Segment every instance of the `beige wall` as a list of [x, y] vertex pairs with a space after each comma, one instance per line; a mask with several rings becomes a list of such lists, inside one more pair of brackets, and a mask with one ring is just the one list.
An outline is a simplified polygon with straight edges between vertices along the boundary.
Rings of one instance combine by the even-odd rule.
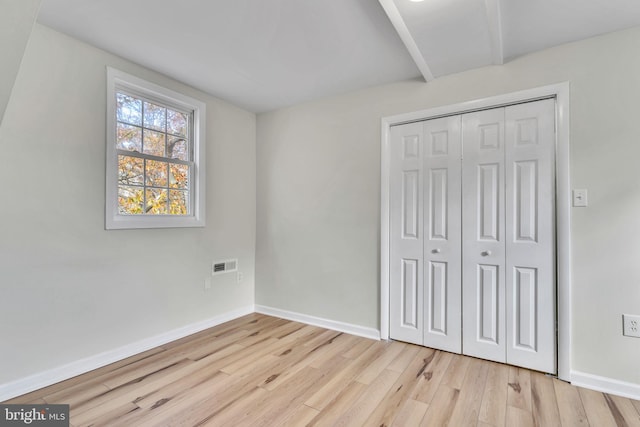
[[0, 52], [1, 56], [0, 65], [0, 124], [4, 115], [26, 46], [40, 6], [41, 0], [0, 0], [0, 45]]
[[[33, 374], [254, 304], [255, 207], [255, 115], [37, 24], [25, 53], [0, 132], [0, 181], [2, 185], [0, 208], [0, 384]], [[106, 66], [111, 66], [202, 100], [207, 105], [207, 161], [206, 228], [104, 231]], [[237, 257], [245, 279], [240, 285], [225, 277], [214, 280], [212, 290], [204, 290], [204, 279], [210, 274], [211, 260]]]
[[640, 313], [640, 177], [638, 163], [640, 156], [640, 27], [539, 52], [500, 66], [487, 67], [442, 78], [429, 83], [410, 81], [381, 86], [259, 115], [257, 130], [257, 199], [256, 304], [375, 328], [379, 326], [380, 121], [382, 117], [491, 96], [566, 81], [571, 83], [571, 187], [589, 189], [589, 207], [572, 209], [573, 326], [572, 369], [582, 372], [640, 384], [640, 339], [622, 337], [621, 313]]

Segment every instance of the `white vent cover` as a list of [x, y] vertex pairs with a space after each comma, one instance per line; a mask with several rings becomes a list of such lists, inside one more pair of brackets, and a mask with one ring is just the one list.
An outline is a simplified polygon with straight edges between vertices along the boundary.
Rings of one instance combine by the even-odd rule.
[[238, 263], [237, 259], [230, 260], [222, 261], [217, 261], [213, 263], [212, 268], [212, 275], [216, 275], [230, 272], [237, 271], [237, 267]]

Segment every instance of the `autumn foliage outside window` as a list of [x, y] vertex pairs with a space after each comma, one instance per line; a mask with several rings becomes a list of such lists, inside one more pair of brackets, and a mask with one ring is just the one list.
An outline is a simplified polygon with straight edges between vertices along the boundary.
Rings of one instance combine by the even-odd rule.
[[116, 93], [118, 173], [118, 210], [120, 214], [175, 215], [189, 215], [189, 182], [191, 162], [190, 133], [191, 114], [120, 91]]

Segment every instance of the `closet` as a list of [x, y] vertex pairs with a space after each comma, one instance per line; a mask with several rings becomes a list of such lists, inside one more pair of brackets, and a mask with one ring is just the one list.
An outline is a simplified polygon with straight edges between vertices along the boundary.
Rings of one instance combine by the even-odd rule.
[[555, 182], [555, 99], [536, 101], [393, 126], [391, 130], [390, 149], [390, 338], [551, 373], [556, 373], [556, 327]]

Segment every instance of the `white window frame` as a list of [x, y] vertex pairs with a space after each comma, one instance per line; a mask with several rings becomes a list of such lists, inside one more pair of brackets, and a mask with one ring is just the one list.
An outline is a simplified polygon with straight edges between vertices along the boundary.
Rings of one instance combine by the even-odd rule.
[[[117, 229], [164, 228], [185, 227], [205, 227], [205, 129], [206, 105], [201, 101], [107, 66], [106, 168], [106, 189], [105, 226], [107, 230]], [[124, 215], [118, 213], [118, 156], [116, 148], [116, 90], [123, 90], [141, 94], [145, 97], [172, 106], [176, 106], [188, 111], [193, 111], [193, 126], [192, 145], [194, 166], [189, 180], [190, 206], [190, 215]]]

